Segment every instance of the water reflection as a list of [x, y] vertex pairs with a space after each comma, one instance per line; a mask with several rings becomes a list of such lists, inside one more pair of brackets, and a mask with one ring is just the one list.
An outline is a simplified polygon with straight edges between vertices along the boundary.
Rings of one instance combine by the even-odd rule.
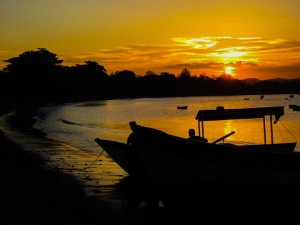
[[[233, 125], [231, 120], [229, 120], [225, 122], [224, 133], [224, 135], [228, 134], [233, 131], [236, 131], [236, 129]], [[230, 141], [234, 140], [234, 137], [233, 136], [229, 136], [226, 140]]]

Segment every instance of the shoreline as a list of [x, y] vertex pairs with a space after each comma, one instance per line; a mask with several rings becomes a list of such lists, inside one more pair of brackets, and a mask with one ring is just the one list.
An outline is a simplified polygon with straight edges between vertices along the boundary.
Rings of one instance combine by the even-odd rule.
[[[9, 139], [0, 129], [0, 171], [2, 180], [0, 184], [1, 202], [4, 207], [0, 215], [0, 220], [1, 224], [15, 224], [21, 220], [23, 223], [38, 224], [95, 224], [100, 222], [104, 224], [120, 224], [121, 220], [123, 224], [148, 224], [145, 220], [149, 216], [141, 216], [148, 212], [140, 209], [136, 209], [132, 210], [124, 208], [117, 208], [108, 201], [93, 197], [85, 194], [83, 183], [70, 174], [63, 172], [58, 168], [47, 168], [45, 159], [34, 150], [30, 151], [25, 150], [18, 144]], [[28, 107], [13, 108], [7, 107], [0, 112], [0, 117], [9, 112], [23, 108], [23, 114], [19, 112], [16, 116], [10, 118], [10, 123], [20, 129], [27, 129], [34, 121], [29, 119], [34, 114], [34, 110], [42, 106], [38, 104]], [[37, 131], [31, 134], [38, 138], [44, 138], [42, 132]]]

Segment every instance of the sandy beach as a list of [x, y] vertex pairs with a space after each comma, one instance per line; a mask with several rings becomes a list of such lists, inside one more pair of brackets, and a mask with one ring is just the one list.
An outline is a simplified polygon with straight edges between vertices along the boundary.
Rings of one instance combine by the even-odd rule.
[[[119, 192], [114, 193], [116, 198], [124, 198], [124, 205], [116, 205], [104, 198], [96, 198], [92, 195], [87, 194], [85, 184], [73, 176], [55, 167], [49, 169], [48, 162], [38, 154], [38, 148], [31, 151], [26, 151], [19, 145], [7, 138], [4, 133], [0, 131], [0, 169], [1, 177], [0, 188], [2, 209], [0, 215], [0, 224], [7, 224], [27, 223], [34, 224], [158, 224], [181, 223], [189, 224], [194, 223], [214, 224], [218, 223], [249, 224], [260, 222], [267, 224], [272, 224], [279, 221], [287, 224], [300, 222], [300, 215], [298, 211], [300, 204], [299, 187], [269, 187], [263, 190], [257, 189], [224, 187], [212, 185], [189, 187], [169, 187], [166, 191], [168, 198], [168, 207], [157, 205], [141, 205], [139, 195], [144, 192], [151, 193], [152, 186], [148, 183], [144, 183], [123, 179]], [[18, 129], [25, 129], [32, 126], [34, 121], [30, 119], [39, 105], [28, 106], [9, 122]], [[1, 115], [9, 112], [18, 106], [8, 105], [2, 109]], [[42, 141], [44, 137], [40, 132], [30, 133], [38, 140]], [[109, 170], [114, 168], [105, 168]]]

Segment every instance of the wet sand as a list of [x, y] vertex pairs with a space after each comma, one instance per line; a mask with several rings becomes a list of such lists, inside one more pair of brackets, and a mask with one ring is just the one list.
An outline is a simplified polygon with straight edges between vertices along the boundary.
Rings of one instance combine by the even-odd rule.
[[[13, 142], [0, 131], [0, 169], [1, 177], [0, 188], [2, 209], [0, 213], [0, 224], [28, 223], [33, 224], [162, 224], [179, 223], [190, 224], [195, 223], [214, 224], [218, 223], [251, 224], [261, 222], [267, 224], [278, 222], [289, 224], [300, 222], [300, 214], [298, 210], [300, 206], [300, 187], [269, 187], [263, 190], [240, 187], [224, 187], [216, 185], [182, 186], [174, 186], [162, 188], [154, 186], [147, 182], [136, 181], [120, 172], [120, 168], [104, 156], [101, 157], [98, 163], [83, 173], [75, 170], [74, 165], [81, 169], [86, 164], [78, 161], [76, 157], [79, 151], [54, 151], [50, 157], [45, 149], [49, 149], [49, 145], [62, 147], [46, 139], [42, 134], [31, 129], [32, 122], [31, 118], [37, 106], [32, 106], [20, 111], [19, 115], [11, 118], [10, 125], [23, 133], [29, 132], [35, 144], [30, 146], [29, 151], [22, 146]], [[97, 155], [87, 155], [89, 162], [93, 162]], [[2, 108], [2, 114], [9, 112], [13, 107]], [[59, 161], [68, 159], [72, 161], [63, 163], [64, 167], [57, 166], [63, 164]], [[111, 179], [108, 185], [103, 178], [109, 176]], [[69, 155], [63, 157], [60, 152], [68, 152]]]

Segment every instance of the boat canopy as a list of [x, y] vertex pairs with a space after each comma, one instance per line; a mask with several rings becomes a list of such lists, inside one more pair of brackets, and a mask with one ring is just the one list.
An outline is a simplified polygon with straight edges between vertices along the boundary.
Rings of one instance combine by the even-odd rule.
[[278, 107], [268, 107], [254, 108], [232, 109], [227, 109], [219, 108], [215, 110], [199, 110], [196, 116], [196, 120], [201, 121], [211, 121], [222, 120], [243, 119], [264, 118], [266, 115], [275, 116], [275, 119], [274, 124], [278, 121], [280, 117], [284, 115], [284, 106], [280, 106]]
[[[263, 119], [264, 137], [264, 142], [266, 145], [266, 133], [265, 120], [265, 116], [270, 116], [270, 123], [271, 141], [272, 145], [273, 143], [273, 136], [272, 117], [274, 114], [275, 118], [274, 124], [278, 121], [280, 117], [284, 115], [284, 106], [272, 107], [249, 108], [235, 109], [224, 109], [224, 107], [217, 106], [216, 110], [199, 110], [196, 116], [196, 120], [198, 120], [198, 130], [199, 136], [205, 137], [204, 136], [204, 121], [230, 120], [237, 119], [248, 119], [261, 118]], [[200, 123], [202, 126], [202, 131], [200, 134]]]

